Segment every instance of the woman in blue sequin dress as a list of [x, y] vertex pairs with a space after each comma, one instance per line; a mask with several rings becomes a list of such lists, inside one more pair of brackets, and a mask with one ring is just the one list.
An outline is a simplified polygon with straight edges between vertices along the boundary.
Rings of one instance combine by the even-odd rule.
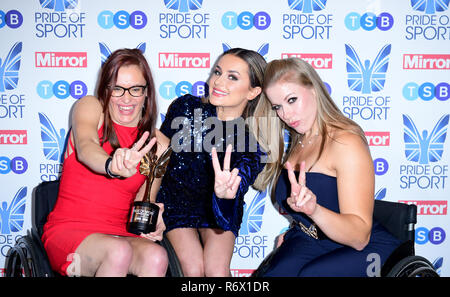
[[174, 100], [168, 110], [160, 131], [170, 139], [173, 151], [156, 201], [164, 203], [164, 220], [167, 228], [166, 233], [178, 256], [185, 276], [230, 276], [230, 265], [235, 239], [238, 234], [243, 214], [244, 195], [254, 183], [266, 164], [262, 161], [265, 155], [256, 141], [254, 131], [243, 121], [253, 116], [255, 110], [262, 109], [259, 105], [263, 74], [266, 63], [263, 57], [254, 51], [242, 49], [230, 49], [221, 55], [213, 67], [208, 82], [210, 95], [206, 98], [199, 98], [188, 94]]
[[277, 161], [278, 166], [272, 169], [273, 183], [272, 191], [278, 203], [293, 220], [289, 231], [280, 236], [277, 249], [270, 261], [258, 269], [257, 275], [268, 276], [366, 276], [376, 274], [374, 259], [378, 260], [379, 268], [400, 242], [377, 222], [372, 220], [374, 203], [374, 187], [375, 179], [373, 163], [363, 130], [353, 121], [345, 117], [330, 97], [324, 84], [315, 70], [306, 62], [297, 58], [270, 61], [267, 65], [264, 78], [264, 92], [272, 106], [273, 112], [277, 114], [286, 129], [290, 131], [290, 142], [287, 150]]

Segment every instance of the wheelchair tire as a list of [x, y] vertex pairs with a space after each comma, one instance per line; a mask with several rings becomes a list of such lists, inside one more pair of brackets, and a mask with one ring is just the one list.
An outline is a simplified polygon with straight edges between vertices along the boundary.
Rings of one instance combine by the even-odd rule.
[[387, 275], [387, 277], [439, 277], [439, 274], [435, 270], [433, 266], [426, 258], [419, 256], [408, 256], [397, 263]]

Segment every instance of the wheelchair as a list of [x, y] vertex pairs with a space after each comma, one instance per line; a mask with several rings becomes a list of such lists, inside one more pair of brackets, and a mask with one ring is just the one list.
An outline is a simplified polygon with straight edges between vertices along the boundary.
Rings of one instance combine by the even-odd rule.
[[[417, 222], [417, 206], [394, 202], [375, 200], [373, 218], [383, 225], [391, 234], [401, 241], [401, 245], [393, 251], [381, 268], [379, 277], [439, 277], [432, 264], [425, 258], [421, 256], [415, 255], [415, 250], [414, 246], [415, 240], [415, 225]], [[260, 277], [276, 251], [275, 248], [261, 263], [257, 269], [252, 275], [252, 277]]]
[[[46, 181], [41, 183], [36, 187], [34, 195], [33, 208], [34, 216], [32, 229], [27, 230], [27, 234], [18, 239], [15, 245], [8, 250], [5, 260], [5, 277], [55, 277], [60, 275], [51, 269], [47, 254], [42, 242], [41, 237], [43, 233], [43, 228], [47, 220], [47, 217], [53, 208], [57, 199], [59, 187], [59, 180], [54, 181]], [[166, 276], [171, 277], [182, 277], [183, 275], [180, 264], [173, 248], [168, 239], [164, 237], [160, 243], [167, 251], [169, 261]]]

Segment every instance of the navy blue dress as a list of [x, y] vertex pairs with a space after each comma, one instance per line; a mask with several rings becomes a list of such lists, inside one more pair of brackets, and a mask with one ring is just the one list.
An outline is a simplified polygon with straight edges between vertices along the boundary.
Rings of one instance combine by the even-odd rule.
[[[226, 231], [232, 231], [237, 238], [242, 220], [244, 200], [244, 196], [266, 164], [261, 161], [265, 156], [251, 133], [247, 131], [243, 118], [238, 118], [232, 121], [221, 121], [217, 118], [216, 107], [208, 103], [202, 103], [200, 98], [188, 94], [174, 100], [170, 106], [160, 130], [165, 135], [170, 138], [173, 151], [157, 197], [157, 202], [164, 203], [163, 217], [167, 232], [175, 228], [219, 228]], [[233, 145], [233, 151], [231, 155], [230, 169], [238, 168], [241, 181], [235, 199], [220, 199], [214, 195], [214, 172], [211, 157], [211, 149], [214, 145], [217, 149], [219, 161], [222, 167], [226, 147], [229, 143]]]
[[[358, 276], [363, 277], [374, 272], [375, 267], [368, 266], [376, 260], [380, 260], [380, 270], [382, 265], [397, 246], [401, 243], [377, 222], [373, 220], [370, 242], [361, 252], [352, 248], [333, 241], [325, 236], [321, 239], [315, 239], [304, 233], [298, 225], [289, 229], [285, 236], [282, 244], [274, 256], [263, 276]], [[318, 204], [335, 212], [339, 212], [337, 185], [337, 178], [320, 173], [306, 172], [306, 186], [316, 195]], [[303, 213], [294, 212], [289, 206], [286, 201], [290, 194], [290, 185], [287, 170], [283, 169], [275, 189], [277, 202], [295, 221], [300, 222], [309, 227], [313, 221]]]

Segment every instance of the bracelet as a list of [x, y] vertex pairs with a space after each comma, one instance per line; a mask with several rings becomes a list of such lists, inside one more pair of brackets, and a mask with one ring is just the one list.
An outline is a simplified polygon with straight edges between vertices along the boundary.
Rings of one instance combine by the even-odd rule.
[[110, 157], [106, 160], [105, 165], [105, 171], [108, 176], [112, 178], [119, 178], [122, 176], [114, 174], [110, 171], [109, 166], [112, 160], [112, 157]]

